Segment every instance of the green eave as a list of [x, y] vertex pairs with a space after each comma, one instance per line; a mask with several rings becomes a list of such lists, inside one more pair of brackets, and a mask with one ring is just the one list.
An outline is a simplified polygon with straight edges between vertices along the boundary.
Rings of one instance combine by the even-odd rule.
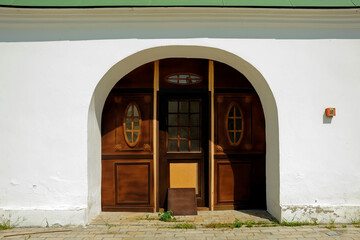
[[0, 0], [0, 6], [15, 7], [94, 7], [177, 7], [222, 7], [278, 7], [301, 8], [343, 8], [360, 7], [360, 0]]

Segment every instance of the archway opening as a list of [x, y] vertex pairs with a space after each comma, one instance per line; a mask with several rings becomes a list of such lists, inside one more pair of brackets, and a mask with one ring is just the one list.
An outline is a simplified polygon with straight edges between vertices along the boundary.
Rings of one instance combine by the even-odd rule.
[[[276, 217], [280, 218], [279, 200], [278, 195], [279, 191], [278, 172], [278, 147], [277, 114], [275, 101], [268, 85], [265, 80], [259, 72], [249, 64], [237, 56], [227, 52], [217, 49], [202, 47], [176, 46], [146, 50], [121, 61], [108, 72], [100, 82], [95, 91], [89, 113], [89, 127], [93, 127], [89, 133], [89, 139], [91, 134], [96, 135], [100, 138], [100, 132], [102, 107], [108, 94], [117, 81], [137, 67], [139, 66], [134, 67], [131, 70], [131, 65], [134, 65], [134, 58], [138, 60], [137, 66], [140, 63], [146, 63], [154, 65], [152, 62], [157, 59], [163, 59], [163, 61], [170, 57], [182, 58], [185, 57], [192, 57], [197, 59], [202, 58], [203, 60], [212, 59], [216, 61], [215, 64], [225, 64], [236, 70], [237, 72], [241, 72], [246, 79], [248, 79], [256, 93], [258, 94], [264, 110], [266, 129], [266, 136], [267, 148], [264, 156], [266, 159], [266, 196], [267, 208], [270, 213]], [[225, 135], [228, 142], [236, 145], [237, 142], [242, 142], [245, 135], [242, 135], [240, 127], [238, 130], [234, 125], [229, 125], [231, 121], [239, 122], [241, 116], [231, 113], [231, 111], [245, 114], [248, 110], [243, 110], [245, 102], [251, 102], [248, 97], [244, 97], [244, 94], [250, 94], [242, 92], [244, 101], [242, 102], [230, 101], [226, 101], [229, 106], [226, 110], [226, 117], [223, 121], [224, 123]], [[91, 168], [95, 167], [100, 168], [99, 161], [92, 158], [90, 153], [89, 156], [89, 177], [93, 173], [96, 181], [89, 179], [89, 216], [98, 212], [101, 205], [99, 199], [101, 189], [100, 186], [100, 176], [99, 172]], [[208, 166], [210, 173], [214, 172], [213, 180], [209, 177], [204, 176], [209, 179], [208, 194], [207, 198], [205, 197], [205, 207], [211, 207], [216, 206], [216, 199], [226, 200], [222, 202], [229, 202], [228, 199], [213, 195], [211, 193], [215, 188], [216, 181], [219, 182], [219, 173], [215, 182], [215, 162], [212, 167], [211, 161]], [[250, 167], [243, 164], [239, 165], [234, 170], [234, 163], [218, 165], [216, 171], [223, 171], [223, 176], [226, 176], [229, 171], [234, 174], [233, 179], [240, 175], [245, 176], [244, 172], [249, 171]], [[155, 188], [161, 189], [160, 185], [155, 180], [155, 184], [153, 187], [149, 186], [147, 192], [148, 193], [152, 191], [154, 192], [153, 197], [150, 195], [146, 195], [148, 200], [146, 204], [152, 204], [152, 208], [161, 207], [160, 194], [157, 195], [154, 191]], [[150, 176], [153, 170], [151, 164], [147, 163], [147, 167], [143, 167], [143, 171], [148, 173], [147, 177], [143, 177], [143, 185], [146, 178], [151, 183], [152, 179], [161, 178], [157, 174], [161, 172], [159, 168], [157, 173], [156, 169], [153, 176]], [[181, 141], [184, 140], [184, 147], [186, 138], [182, 139], [179, 135], [180, 127], [188, 127], [188, 133], [191, 134], [191, 127], [197, 127], [195, 126], [172, 126], [166, 125], [167, 135], [169, 134], [169, 127], [176, 128], [178, 133], [177, 144], [177, 150], [181, 149], [180, 148]], [[118, 168], [116, 172], [120, 176], [125, 176], [129, 169], [134, 168], [135, 165], [127, 164], [128, 169], [126, 170]], [[182, 100], [187, 100], [188, 107], [192, 100], [191, 96], [189, 99], [178, 99], [178, 107], [180, 107], [180, 102], [187, 102]], [[131, 142], [134, 141], [134, 128], [129, 129], [131, 137]], [[191, 140], [201, 140], [199, 139], [188, 139], [187, 145], [189, 152], [191, 149]], [[219, 151], [223, 150], [221, 145], [217, 146], [214, 145], [214, 151]], [[169, 109], [170, 102], [176, 102], [175, 99], [168, 99], [166, 107]], [[167, 138], [166, 143], [168, 148], [170, 141], [175, 141], [175, 138]], [[175, 168], [181, 169], [181, 162], [177, 163], [173, 163]], [[129, 102], [126, 108], [129, 109], [129, 105], [133, 110], [136, 105]], [[237, 197], [249, 193], [249, 191], [238, 193]], [[244, 142], [242, 148], [252, 148]], [[221, 91], [217, 94], [232, 94], [232, 93]], [[98, 158], [100, 154], [99, 148], [97, 148], [97, 152], [95, 154]], [[218, 96], [221, 103], [225, 97], [223, 96]], [[160, 108], [161, 103], [156, 103], [155, 108]], [[208, 56], [211, 52], [216, 54], [211, 58]], [[244, 181], [245, 182], [248, 180], [238, 179], [234, 182]], [[133, 114], [131, 124], [134, 125], [134, 116]], [[142, 194], [142, 200], [145, 199], [146, 194]], [[176, 112], [178, 116], [182, 115], [184, 113]], [[233, 185], [232, 189], [240, 189], [234, 185]], [[229, 190], [223, 189], [223, 193], [229, 192]], [[190, 119], [191, 112], [188, 112], [188, 119]], [[208, 133], [211, 135], [211, 125]], [[132, 200], [132, 201], [136, 201], [136, 195]], [[151, 59], [152, 61], [146, 61], [146, 58]], [[250, 121], [243, 119], [244, 123]], [[179, 76], [177, 76], [178, 83], [180, 80]], [[123, 194], [127, 192], [122, 188], [123, 193]], [[214, 94], [213, 99], [215, 104], [215, 96]], [[212, 157], [208, 156], [209, 162]], [[159, 160], [159, 165], [154, 167], [157, 168], [157, 167], [161, 165]], [[234, 191], [232, 196], [237, 195]], [[123, 126], [122, 128], [126, 133], [126, 130]], [[153, 129], [152, 132], [157, 131], [157, 129]], [[215, 110], [210, 108], [210, 112]], [[120, 197], [120, 201], [125, 200]], [[182, 71], [176, 73], [184, 73], [183, 71]], [[159, 93], [161, 93], [161, 89], [159, 88]], [[159, 126], [161, 129], [161, 120]], [[213, 157], [215, 152], [211, 153]], [[145, 57], [140, 60], [141, 56]], [[176, 87], [177, 90], [182, 88]], [[148, 55], [152, 52], [152, 56]], [[177, 121], [181, 121], [179, 117]], [[97, 147], [100, 145], [98, 141]], [[170, 167], [166, 167], [169, 171]], [[166, 117], [169, 121], [169, 116]], [[145, 204], [144, 201], [140, 204]], [[199, 75], [195, 73], [194, 76]], [[207, 187], [205, 183], [205, 190]], [[264, 190], [264, 197], [265, 195], [265, 188]], [[238, 127], [243, 125], [239, 124]], [[154, 199], [154, 202], [150, 202]], [[265, 201], [263, 205], [265, 207]], [[265, 197], [262, 198], [264, 201]], [[143, 97], [145, 102], [145, 97]], [[222, 107], [218, 109], [223, 109]], [[167, 114], [172, 114], [168, 112]]]

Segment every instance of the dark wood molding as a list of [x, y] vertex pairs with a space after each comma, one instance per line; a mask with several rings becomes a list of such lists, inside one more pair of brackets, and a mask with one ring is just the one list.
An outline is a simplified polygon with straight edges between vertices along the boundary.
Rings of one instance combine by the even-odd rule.
[[176, 96], [182, 96], [186, 97], [186, 94], [203, 94], [207, 94], [209, 92], [208, 89], [196, 88], [192, 88], [186, 89], [186, 93], [185, 95], [184, 92], [179, 92], [179, 89], [173, 88], [160, 88], [159, 93], [160, 94], [166, 94]]
[[135, 154], [116, 154], [118, 155], [110, 154], [109, 155], [103, 154], [102, 156], [102, 160], [114, 160], [131, 159], [153, 159], [153, 154], [139, 154], [133, 153]]
[[233, 154], [220, 153], [214, 154], [214, 158], [217, 159], [258, 159], [256, 158], [262, 159], [266, 156], [265, 155], [264, 153], [254, 152], [246, 152], [242, 153], [231, 153]]
[[226, 89], [219, 88], [215, 88], [214, 91], [214, 93], [233, 93], [231, 94], [238, 93], [248, 93], [253, 94], [257, 92], [253, 89], [240, 89], [224, 88]]
[[115, 94], [123, 94], [140, 93], [153, 93], [153, 88], [116, 88], [112, 89], [110, 93]]

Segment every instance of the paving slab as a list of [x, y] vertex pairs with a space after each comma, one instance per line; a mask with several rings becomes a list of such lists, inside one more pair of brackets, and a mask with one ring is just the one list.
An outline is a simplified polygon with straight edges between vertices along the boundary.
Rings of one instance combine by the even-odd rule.
[[[262, 227], [258, 222], [271, 224], [274, 219], [265, 211], [258, 210], [254, 211], [239, 211], [232, 210], [228, 211], [198, 212], [197, 216], [185, 216], [177, 217], [176, 222], [159, 222], [157, 213], [112, 213], [108, 212], [102, 213], [87, 226], [83, 227], [61, 226], [42, 228], [15, 228], [7, 230], [0, 230], [0, 239], [9, 240], [13, 239], [32, 240], [103, 240], [119, 240], [154, 239], [181, 239], [188, 240], [199, 239], [203, 240], [214, 239], [271, 239], [321, 240], [333, 240], [337, 239], [346, 240], [360, 240], [360, 226], [350, 225], [336, 225], [336, 227], [328, 230], [325, 225], [319, 225], [315, 226], [311, 225], [291, 227], [279, 226]], [[244, 223], [248, 221], [256, 222], [252, 227], [245, 224], [240, 228], [207, 228], [206, 224], [210, 223], [232, 223], [236, 219]], [[197, 229], [181, 229], [175, 228], [177, 224], [184, 224], [182, 223], [194, 224]], [[14, 234], [18, 236], [8, 236]]]

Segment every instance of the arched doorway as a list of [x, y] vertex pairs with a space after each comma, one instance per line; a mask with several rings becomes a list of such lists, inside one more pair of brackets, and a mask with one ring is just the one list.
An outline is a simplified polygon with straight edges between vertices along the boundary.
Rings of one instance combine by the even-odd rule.
[[166, 207], [167, 188], [195, 188], [197, 203], [199, 208], [225, 209], [266, 208], [265, 167], [265, 119], [259, 98], [255, 90], [245, 76], [233, 68], [220, 62], [204, 59], [169, 58], [144, 64], [123, 77], [112, 89], [105, 103], [102, 118], [102, 209], [106, 211], [153, 211]]

